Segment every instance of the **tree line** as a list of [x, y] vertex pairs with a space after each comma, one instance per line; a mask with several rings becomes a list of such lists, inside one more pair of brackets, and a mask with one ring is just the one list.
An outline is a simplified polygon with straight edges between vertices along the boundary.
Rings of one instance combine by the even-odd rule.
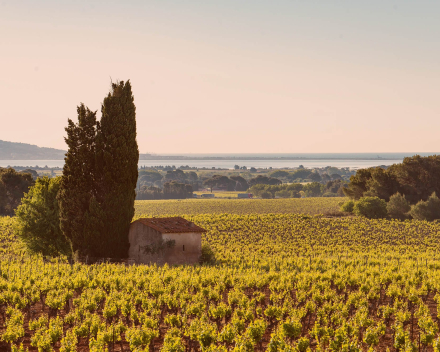
[[346, 184], [343, 180], [336, 180], [334, 181], [330, 181], [324, 184], [316, 182], [314, 182], [303, 184], [297, 183], [272, 185], [264, 184], [257, 184], [250, 187], [249, 192], [258, 197], [265, 198], [290, 198], [313, 197], [343, 197], [344, 195], [343, 190]]
[[142, 186], [137, 193], [136, 200], [149, 200], [172, 199], [180, 199], [191, 198], [193, 195], [193, 188], [190, 184], [180, 183], [176, 181], [172, 181], [164, 183], [163, 188], [152, 186]]
[[404, 219], [414, 218], [421, 220], [431, 220], [440, 219], [440, 201], [436, 195], [440, 195], [440, 156], [436, 155], [424, 157], [417, 155], [404, 158], [403, 163], [395, 164], [386, 169], [378, 167], [358, 170], [356, 174], [350, 178], [350, 182], [343, 191], [352, 200], [343, 205], [342, 210], [352, 212], [369, 217], [384, 217], [389, 216], [393, 218]]
[[154, 169], [140, 169], [137, 185], [136, 199], [139, 200], [175, 199], [182, 199], [192, 197], [194, 190], [198, 190], [200, 179], [195, 171], [185, 172], [180, 169], [172, 170], [168, 170], [165, 175]]
[[[267, 175], [258, 175], [249, 179], [239, 175], [228, 176], [219, 174], [215, 174], [209, 177], [198, 176], [194, 171], [185, 172], [179, 169], [173, 170], [168, 170], [165, 175], [154, 169], [144, 169], [139, 172], [137, 200], [162, 199], [180, 199], [192, 197], [193, 191], [198, 190], [201, 185], [209, 188], [211, 192], [216, 188], [225, 191], [249, 192], [258, 197], [267, 198], [273, 198], [280, 197], [284, 198], [307, 197], [333, 197], [344, 196], [343, 189], [347, 182], [340, 179], [341, 178], [324, 182], [310, 182], [303, 187], [300, 183], [296, 183], [291, 187], [272, 175], [282, 175], [287, 172], [283, 170], [277, 170]], [[307, 170], [308, 174], [312, 171]]]

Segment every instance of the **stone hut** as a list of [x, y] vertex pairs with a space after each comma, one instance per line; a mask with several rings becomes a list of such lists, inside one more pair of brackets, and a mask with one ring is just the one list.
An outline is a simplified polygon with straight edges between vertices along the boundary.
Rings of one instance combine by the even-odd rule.
[[193, 264], [197, 263], [201, 255], [201, 235], [205, 230], [191, 222], [179, 217], [169, 217], [167, 218], [141, 218], [131, 223], [129, 234], [129, 258], [134, 260], [137, 263], [149, 264], [150, 263], [156, 263], [160, 265], [167, 263], [171, 265], [184, 264]]

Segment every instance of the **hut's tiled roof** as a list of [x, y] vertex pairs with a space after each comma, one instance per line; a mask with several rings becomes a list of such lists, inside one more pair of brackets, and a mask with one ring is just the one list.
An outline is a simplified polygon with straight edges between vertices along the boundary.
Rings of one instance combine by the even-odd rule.
[[169, 217], [165, 218], [141, 218], [136, 220], [135, 222], [139, 222], [160, 232], [161, 233], [179, 233], [202, 232], [206, 232], [206, 230], [202, 228], [187, 220], [180, 217]]

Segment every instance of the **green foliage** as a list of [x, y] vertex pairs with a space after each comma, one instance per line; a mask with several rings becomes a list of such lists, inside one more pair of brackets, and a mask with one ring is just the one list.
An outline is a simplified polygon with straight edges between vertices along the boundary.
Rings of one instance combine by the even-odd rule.
[[308, 338], [307, 337], [303, 337], [299, 339], [297, 343], [296, 348], [299, 352], [306, 352], [308, 349], [310, 342]]
[[235, 187], [236, 182], [223, 175], [215, 175], [210, 178], [204, 181], [203, 184], [211, 189], [211, 193], [214, 187], [223, 187], [227, 189], [229, 191], [233, 191]]
[[303, 189], [303, 185], [299, 184], [288, 184], [272, 185], [258, 184], [249, 188], [249, 192], [253, 194], [254, 196], [269, 199], [267, 198], [272, 198], [276, 197], [281, 198], [300, 198], [301, 196], [299, 192]]
[[72, 328], [71, 330], [67, 331], [64, 337], [62, 338], [61, 343], [60, 352], [76, 352], [77, 350], [76, 348], [78, 341], [77, 337]]
[[339, 180], [334, 180], [332, 181], [328, 181], [324, 186], [322, 191], [325, 195], [325, 193], [330, 193], [335, 195], [336, 196], [344, 196], [344, 192], [343, 191], [347, 183], [345, 181]]
[[171, 199], [179, 199], [192, 198], [193, 194], [193, 187], [189, 184], [180, 183], [176, 181], [172, 181], [170, 182], [166, 182], [163, 186], [163, 190], [157, 187], [151, 186], [142, 186], [136, 195], [136, 200], [148, 200]]
[[137, 191], [136, 196], [136, 200], [154, 200], [165, 199], [164, 194], [162, 189], [158, 187], [150, 186], [145, 186], [145, 185], [140, 187], [139, 191]]
[[186, 172], [183, 171], [179, 169], [175, 170], [169, 170], [164, 177], [165, 182], [166, 181], [175, 181], [183, 183], [192, 183], [197, 181], [198, 179], [198, 175], [194, 171]]
[[216, 261], [215, 254], [211, 247], [208, 243], [203, 243], [202, 246], [201, 251], [201, 255], [199, 261], [200, 264], [214, 264]]
[[60, 219], [61, 229], [65, 237], [69, 239], [73, 251], [81, 255], [98, 256], [99, 234], [102, 228], [102, 213], [99, 206], [98, 189], [96, 182], [96, 139], [97, 127], [96, 114], [82, 104], [77, 107], [78, 121], [76, 125], [70, 118], [66, 128], [67, 136], [65, 140], [68, 147], [58, 197], [60, 208]]
[[128, 240], [128, 230], [134, 214], [135, 189], [137, 184], [139, 154], [136, 139], [135, 107], [130, 82], [112, 84], [112, 90], [104, 100], [102, 107], [102, 117], [99, 124], [96, 120], [96, 112], [92, 112], [82, 104], [77, 108], [78, 116], [78, 124], [74, 124], [72, 120], [68, 121], [66, 142], [68, 146], [59, 195], [61, 228], [64, 234], [70, 241], [74, 252], [82, 256], [86, 255], [117, 258], [126, 257], [129, 245]]
[[269, 176], [273, 178], [284, 178], [289, 177], [290, 173], [288, 171], [282, 170], [277, 170], [275, 171], [271, 171], [273, 172], [269, 173]]
[[237, 191], [244, 191], [248, 190], [249, 186], [248, 182], [243, 177], [239, 176], [230, 176], [230, 179], [235, 182], [234, 190]]
[[264, 199], [268, 199], [273, 198], [273, 197], [272, 193], [267, 191], [264, 191], [260, 193], [261, 198]]
[[21, 256], [23, 252], [26, 248], [23, 242], [17, 237], [16, 232], [16, 218], [6, 217], [0, 216], [0, 256]]
[[371, 177], [371, 168], [369, 169], [361, 169], [356, 172], [356, 174], [350, 177], [350, 182], [348, 186], [344, 191], [345, 195], [353, 199], [357, 200], [361, 198], [367, 190], [367, 182]]
[[292, 193], [290, 191], [286, 190], [283, 190], [275, 192], [275, 197], [280, 198], [290, 198], [292, 197]]
[[246, 331], [246, 334], [253, 342], [255, 344], [259, 343], [263, 337], [267, 327], [267, 323], [262, 319], [258, 319], [249, 324], [249, 325]]
[[60, 340], [63, 335], [63, 320], [58, 315], [57, 317], [49, 320], [46, 319], [45, 322], [37, 327], [31, 327], [29, 328], [35, 331], [31, 339], [31, 346], [38, 348], [39, 351], [52, 351], [55, 343]]
[[138, 327], [134, 326], [127, 329], [125, 336], [130, 345], [130, 349], [133, 351], [148, 351], [151, 341], [159, 335], [157, 330], [144, 326]]
[[97, 153], [97, 163], [100, 204], [102, 211], [101, 223], [99, 240], [100, 246], [95, 248], [97, 256], [119, 258], [127, 257], [129, 248], [128, 237], [129, 228], [134, 214], [134, 201], [136, 196], [135, 191], [138, 175], [138, 165], [139, 153], [136, 138], [136, 110], [130, 82], [112, 83], [112, 90], [104, 100], [101, 111], [102, 116], [96, 139]]
[[317, 182], [313, 182], [305, 185], [304, 184], [303, 190], [307, 198], [308, 197], [318, 197], [322, 195], [323, 185]]
[[322, 194], [322, 197], [338, 197], [340, 196], [336, 193], [328, 192], [326, 192]]
[[340, 208], [342, 212], [352, 213], [354, 209], [355, 202], [352, 200], [348, 200], [342, 204], [341, 208]]
[[163, 177], [161, 173], [156, 170], [152, 169], [143, 169], [139, 171], [139, 175], [138, 180], [139, 185], [147, 184], [148, 185], [154, 184], [156, 181], [160, 181]]
[[278, 185], [282, 184], [282, 181], [278, 179], [266, 176], [260, 175], [257, 176], [257, 177], [250, 179], [248, 183], [249, 183], [250, 186], [261, 184], [266, 185]]
[[13, 343], [17, 342], [20, 338], [24, 337], [25, 333], [23, 325], [24, 319], [22, 312], [19, 309], [12, 309], [7, 310], [8, 319], [6, 321], [6, 328], [1, 337], [1, 340], [9, 343]]
[[322, 180], [322, 179], [319, 173], [317, 172], [313, 172], [308, 175], [307, 179], [311, 180], [315, 182], [318, 182]]
[[26, 245], [31, 252], [51, 256], [66, 255], [70, 255], [71, 251], [69, 243], [60, 228], [59, 215], [59, 208], [57, 198], [61, 181], [59, 177], [50, 179], [47, 177], [39, 178], [22, 200], [22, 204], [17, 208], [16, 212], [15, 233]]
[[377, 197], [362, 197], [361, 199], [355, 202], [353, 209], [353, 213], [357, 215], [366, 217], [370, 219], [374, 219], [383, 218], [387, 216], [387, 208], [386, 203], [384, 200]]
[[364, 196], [378, 197], [387, 201], [388, 201], [391, 195], [396, 193], [400, 187], [396, 176], [392, 173], [391, 169], [385, 170], [379, 167], [374, 167], [376, 168], [362, 169], [357, 171], [356, 175], [351, 176], [349, 186], [344, 189], [344, 193], [351, 198], [357, 200]]
[[399, 164], [394, 164], [385, 170], [378, 167], [358, 170], [356, 175], [350, 177], [350, 183], [344, 191], [346, 195], [353, 199], [359, 199], [363, 196], [376, 196], [387, 201], [394, 194], [398, 192], [405, 196], [410, 204], [414, 204], [421, 200], [426, 200], [433, 192], [440, 193], [440, 155], [435, 155], [426, 157], [416, 156], [404, 158], [403, 162]]
[[10, 168], [0, 168], [0, 215], [13, 215], [14, 211], [20, 203], [22, 196], [28, 191], [30, 186], [34, 183], [32, 175], [29, 173], [17, 173], [14, 169]]
[[25, 170], [21, 170], [20, 173], [27, 173], [32, 175], [33, 180], [36, 180], [38, 177], [39, 176], [37, 171], [32, 169], [23, 169]]
[[411, 207], [409, 203], [403, 195], [399, 193], [393, 194], [390, 198], [389, 202], [387, 204], [387, 209], [388, 215], [392, 218], [403, 220], [407, 218], [408, 218], [408, 213], [411, 209]]
[[312, 171], [302, 168], [300, 168], [289, 175], [291, 176], [287, 177], [291, 180], [306, 179], [308, 178]]
[[302, 325], [300, 321], [297, 319], [292, 319], [291, 321], [287, 320], [283, 322], [280, 324], [281, 330], [282, 335], [291, 339], [295, 339], [299, 337], [301, 334], [302, 329]]
[[440, 199], [437, 197], [435, 192], [425, 201], [420, 201], [416, 204], [412, 206], [409, 213], [414, 219], [421, 220], [434, 221], [432, 220], [440, 219]]
[[175, 328], [171, 328], [173, 329], [168, 330], [164, 338], [163, 348], [162, 346], [161, 352], [184, 352], [185, 350], [185, 346], [183, 343], [182, 339], [181, 339], [179, 330]]
[[364, 192], [364, 196], [369, 196], [378, 197], [387, 201], [388, 201], [391, 195], [395, 194], [400, 187], [395, 176], [387, 170], [379, 167], [371, 168], [371, 178], [366, 182], [366, 186], [367, 190]]
[[188, 184], [179, 183], [175, 181], [171, 181], [164, 184], [163, 191], [164, 198], [169, 199], [182, 199], [187, 198], [192, 196], [193, 190], [192, 186]]

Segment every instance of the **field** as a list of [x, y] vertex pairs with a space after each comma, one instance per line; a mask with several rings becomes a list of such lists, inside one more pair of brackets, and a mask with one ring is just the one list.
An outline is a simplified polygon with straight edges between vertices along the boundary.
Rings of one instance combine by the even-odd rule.
[[337, 211], [339, 208], [339, 203], [344, 202], [345, 198], [334, 197], [336, 198], [309, 198], [299, 199], [295, 198], [287, 199], [236, 199], [232, 200], [226, 199], [189, 199], [173, 201], [166, 200], [148, 201], [136, 201], [135, 204], [136, 211], [135, 216], [156, 216], [173, 215], [178, 216], [185, 215], [208, 214], [221, 214], [225, 213], [232, 214], [270, 214], [268, 213], [281, 214], [298, 213], [314, 215]]
[[7, 249], [0, 264], [0, 320], [2, 339], [0, 351], [22, 344], [33, 351], [167, 351], [382, 351], [439, 351], [440, 281], [440, 224], [414, 221], [367, 220], [355, 217], [330, 217], [324, 214], [337, 210], [340, 199], [316, 198], [312, 199], [142, 201], [136, 202], [136, 216], [180, 215], [207, 229], [202, 242], [210, 244], [217, 260], [210, 265], [170, 267], [142, 266], [125, 266], [120, 264], [72, 265], [57, 259], [47, 262], [40, 258], [21, 255], [23, 249], [10, 233], [11, 218], [0, 220], [3, 247]]

